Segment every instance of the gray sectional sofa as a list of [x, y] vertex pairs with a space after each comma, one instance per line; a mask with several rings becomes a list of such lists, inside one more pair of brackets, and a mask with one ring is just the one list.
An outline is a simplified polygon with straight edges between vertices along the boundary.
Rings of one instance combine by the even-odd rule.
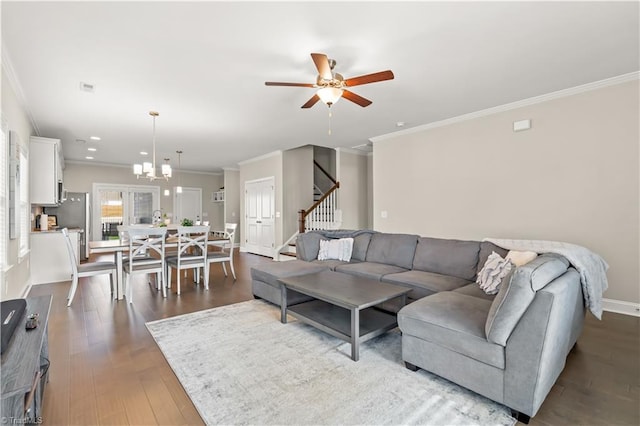
[[[566, 358], [581, 332], [585, 315], [585, 308], [579, 274], [564, 257], [553, 254], [543, 254], [527, 264], [515, 269], [505, 281], [497, 295], [488, 295], [475, 282], [476, 276], [493, 250], [504, 257], [507, 251], [489, 242], [451, 240], [423, 237], [415, 235], [378, 233], [371, 231], [319, 231], [299, 235], [297, 243], [297, 260], [276, 262], [252, 268], [253, 295], [279, 305], [281, 296], [278, 279], [329, 269], [348, 274], [358, 275], [411, 288], [406, 307], [390, 304], [380, 308], [398, 312], [398, 322], [402, 335], [402, 356], [407, 368], [427, 370], [510, 407], [521, 420], [527, 422], [530, 416], [534, 416], [564, 367]], [[354, 237], [352, 261], [317, 260], [321, 239]], [[289, 291], [287, 304], [305, 302], [310, 297]]]

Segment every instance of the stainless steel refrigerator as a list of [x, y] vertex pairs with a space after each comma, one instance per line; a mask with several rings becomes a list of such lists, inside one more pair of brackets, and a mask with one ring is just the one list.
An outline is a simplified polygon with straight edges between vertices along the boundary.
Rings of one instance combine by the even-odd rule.
[[59, 207], [49, 207], [45, 208], [45, 213], [49, 215], [55, 215], [57, 219], [57, 224], [59, 228], [74, 228], [80, 230], [80, 243], [79, 252], [81, 260], [86, 260], [89, 255], [87, 242], [91, 240], [91, 229], [90, 222], [91, 218], [90, 193], [74, 192], [68, 192], [66, 199]]

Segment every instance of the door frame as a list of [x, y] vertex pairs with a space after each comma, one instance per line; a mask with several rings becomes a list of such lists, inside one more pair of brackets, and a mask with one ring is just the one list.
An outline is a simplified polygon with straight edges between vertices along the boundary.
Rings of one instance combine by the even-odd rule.
[[[276, 180], [274, 176], [255, 179], [244, 181], [244, 221], [243, 230], [244, 244], [240, 243], [244, 252], [249, 252], [259, 254], [266, 256], [273, 257], [273, 250], [275, 250], [275, 238], [276, 240], [275, 229], [276, 224], [275, 185]], [[249, 227], [250, 225], [248, 217], [248, 185], [259, 183], [266, 183], [266, 182], [270, 183], [272, 188], [271, 195], [272, 200], [271, 205], [273, 209], [272, 214], [273, 226], [272, 239], [271, 243], [272, 247], [269, 253], [263, 252], [261, 250], [249, 251], [247, 248], [247, 241], [249, 233]]]

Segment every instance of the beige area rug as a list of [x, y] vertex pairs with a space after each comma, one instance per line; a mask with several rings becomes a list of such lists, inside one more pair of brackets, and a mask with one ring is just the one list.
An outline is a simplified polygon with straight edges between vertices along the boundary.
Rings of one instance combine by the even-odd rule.
[[327, 424], [380, 425], [420, 424], [439, 425], [511, 425], [515, 423], [507, 408], [425, 371], [412, 372], [404, 368], [401, 358], [401, 336], [397, 329], [361, 345], [359, 362], [351, 361], [349, 344], [291, 318], [288, 324], [281, 324], [279, 308], [259, 299], [148, 323], [147, 327], [205, 422], [210, 425], [218, 424], [323, 425]]

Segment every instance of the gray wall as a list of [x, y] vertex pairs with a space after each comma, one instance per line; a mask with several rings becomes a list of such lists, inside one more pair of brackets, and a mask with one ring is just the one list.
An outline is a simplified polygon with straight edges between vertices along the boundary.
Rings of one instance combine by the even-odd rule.
[[238, 169], [230, 169], [224, 168], [224, 175], [225, 198], [224, 207], [225, 210], [224, 215], [224, 223], [237, 223], [238, 227], [236, 230], [236, 242], [240, 241], [240, 229], [243, 223], [240, 213], [240, 174]]
[[364, 229], [368, 228], [369, 203], [368, 188], [368, 159], [365, 153], [354, 152], [347, 149], [336, 148], [336, 171], [337, 179], [340, 184], [338, 191], [338, 206], [342, 213], [342, 229]]
[[307, 209], [313, 205], [313, 197], [314, 169], [313, 165], [314, 153], [314, 146], [308, 145], [289, 150], [283, 152], [283, 233], [282, 237], [284, 242], [298, 230], [298, 211], [302, 209]]
[[[10, 240], [7, 249], [7, 265], [13, 266], [6, 273], [2, 275], [4, 279], [0, 283], [0, 300], [5, 300], [22, 297], [28, 287], [30, 276], [30, 255], [28, 254], [21, 259], [19, 256], [19, 240], [17, 239]], [[21, 143], [28, 151], [29, 137], [35, 134], [26, 112], [20, 103], [10, 82], [5, 74], [4, 68], [2, 68], [1, 91], [1, 109], [2, 118], [6, 123], [8, 127], [7, 131], [14, 131], [18, 133]], [[2, 153], [2, 155], [8, 156], [8, 153]], [[7, 232], [7, 230], [2, 230], [2, 232]]]
[[[488, 237], [566, 241], [584, 246], [603, 256], [610, 266], [608, 273], [610, 288], [605, 294], [606, 298], [636, 303], [640, 302], [639, 245], [639, 86], [636, 80], [453, 124], [408, 134], [374, 139], [373, 173], [374, 228], [379, 231], [416, 233], [426, 236], [468, 239], [480, 239]], [[531, 118], [533, 127], [529, 131], [513, 132], [512, 122]], [[387, 211], [387, 219], [380, 218], [383, 211]]]

